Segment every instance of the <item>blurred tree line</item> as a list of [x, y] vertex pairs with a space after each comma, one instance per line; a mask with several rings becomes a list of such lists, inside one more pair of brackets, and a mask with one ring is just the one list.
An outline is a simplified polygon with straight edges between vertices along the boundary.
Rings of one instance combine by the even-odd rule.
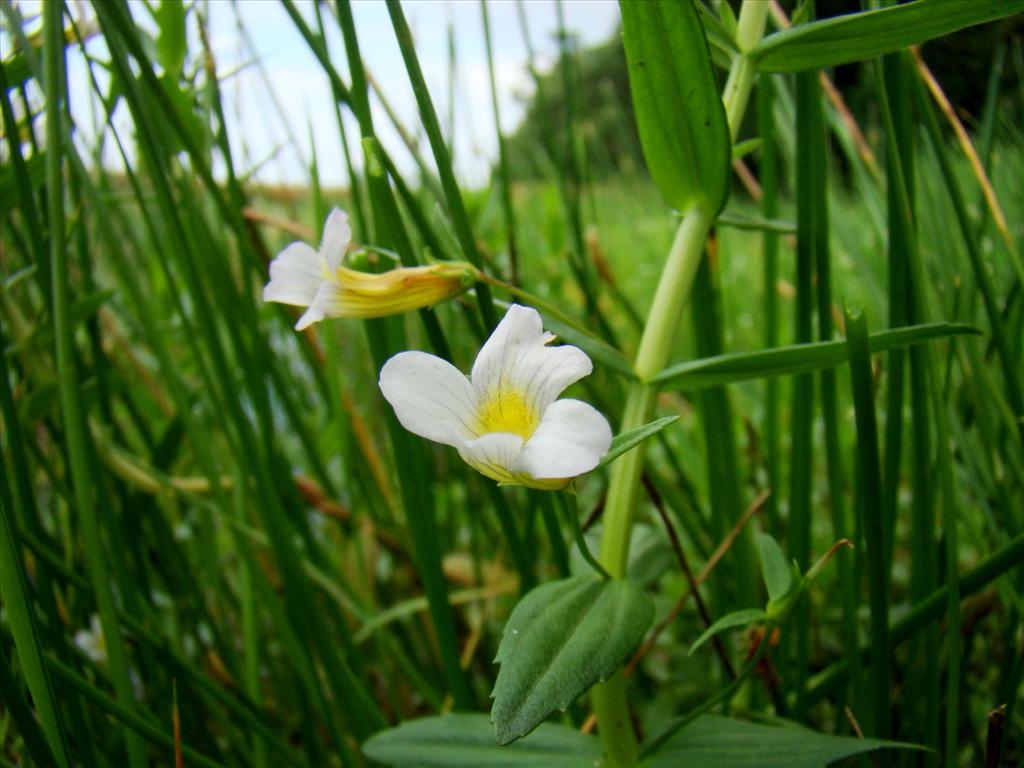
[[[547, 177], [552, 164], [565, 168], [571, 145], [592, 180], [637, 172], [644, 163], [636, 128], [621, 33], [617, 30], [608, 41], [590, 48], [580, 48], [573, 37], [561, 40], [562, 58], [547, 72], [537, 73], [534, 92], [523, 96], [528, 105], [522, 123], [508, 141], [512, 179], [521, 181]], [[965, 30], [924, 45], [922, 55], [970, 130], [981, 109], [993, 61], [999, 50], [1006, 50], [1002, 78], [1000, 114], [1005, 122], [1024, 116], [1024, 15], [1019, 15]], [[853, 114], [865, 130], [876, 126], [878, 117], [870, 75], [861, 64], [838, 67], [830, 74]], [[856, 12], [861, 9], [861, 0], [819, 0], [816, 6], [820, 17]], [[755, 116], [751, 110], [742, 135], [750, 135]], [[565, 129], [567, 114], [575, 127], [571, 138]], [[781, 3], [791, 16], [796, 2]]]

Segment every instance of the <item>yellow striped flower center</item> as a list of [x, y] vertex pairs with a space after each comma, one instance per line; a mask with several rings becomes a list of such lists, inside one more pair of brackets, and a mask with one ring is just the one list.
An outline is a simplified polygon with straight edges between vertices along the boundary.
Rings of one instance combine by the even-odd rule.
[[499, 432], [519, 435], [525, 441], [529, 439], [540, 422], [540, 416], [528, 404], [522, 393], [508, 388], [501, 388], [490, 393], [480, 406], [478, 417], [486, 433]]

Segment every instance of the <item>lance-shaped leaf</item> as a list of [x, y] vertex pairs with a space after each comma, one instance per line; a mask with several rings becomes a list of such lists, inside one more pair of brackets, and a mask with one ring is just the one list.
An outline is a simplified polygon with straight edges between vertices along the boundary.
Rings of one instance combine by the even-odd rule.
[[599, 466], [604, 466], [610, 463], [625, 453], [656, 434], [679, 419], [678, 415], [663, 417], [631, 430], [621, 433], [613, 438], [611, 446], [599, 464]]
[[950, 2], [946, 0], [918, 0], [882, 9], [835, 17], [794, 27], [768, 36], [749, 53], [761, 72], [787, 72], [826, 67], [872, 58], [940, 37], [967, 27], [1012, 15], [1024, 10], [1024, 0], [971, 0], [967, 2]]
[[584, 575], [546, 584], [528, 593], [515, 608], [506, 625], [496, 660], [501, 666], [494, 690], [491, 718], [497, 743], [505, 745], [531, 732], [554, 710], [564, 710], [580, 695], [596, 683], [607, 679], [616, 671], [642, 638], [654, 617], [654, 602], [633, 583], [624, 579], [603, 580], [592, 575]]
[[762, 572], [770, 601], [777, 600], [786, 596], [792, 589], [796, 580], [800, 576], [799, 572], [794, 573], [794, 567], [792, 562], [787, 561], [778, 544], [770, 535], [760, 534], [758, 538], [762, 567]]
[[762, 573], [768, 594], [767, 616], [777, 619], [782, 616], [786, 609], [791, 606], [800, 593], [800, 589], [803, 584], [803, 577], [795, 561], [788, 561], [776, 541], [768, 534], [759, 534], [758, 539], [762, 569]]
[[762, 609], [745, 609], [727, 615], [718, 620], [703, 633], [690, 647], [688, 654], [691, 655], [709, 639], [729, 629], [746, 626], [754, 623], [765, 622], [769, 617]]
[[504, 768], [546, 768], [557, 765], [566, 768], [592, 768], [601, 758], [601, 747], [599, 741], [576, 730], [553, 724], [542, 724], [536, 731], [517, 743], [505, 747], [495, 744], [490, 723], [486, 715], [457, 713], [445, 716], [422, 718], [376, 734], [363, 745], [363, 752], [372, 761], [397, 768], [479, 768], [483, 766], [500, 766]]
[[645, 159], [653, 180], [669, 204], [682, 212], [698, 205], [713, 213], [719, 211], [727, 199], [730, 168], [730, 137], [722, 101], [715, 84], [709, 50], [699, 18], [691, 0], [622, 0], [620, 4], [631, 91]]
[[666, 768], [678, 766], [695, 768], [821, 768], [851, 756], [883, 748], [921, 748], [909, 744], [887, 741], [826, 735], [799, 727], [773, 727], [708, 715], [698, 719], [670, 740], [655, 754], [642, 762], [643, 768]]
[[[848, 360], [847, 343], [841, 340], [790, 345], [747, 353], [734, 353], [705, 358], [669, 366], [650, 381], [664, 390], [693, 391], [749, 379], [806, 373], [838, 366]], [[981, 332], [972, 326], [954, 323], [929, 323], [873, 333], [868, 337], [871, 354], [957, 335], [977, 335]]]

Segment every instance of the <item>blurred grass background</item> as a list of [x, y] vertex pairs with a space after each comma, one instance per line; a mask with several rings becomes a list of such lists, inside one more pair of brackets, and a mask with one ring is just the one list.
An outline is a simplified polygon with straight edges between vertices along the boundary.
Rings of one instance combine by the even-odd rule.
[[[410, 147], [377, 144], [350, 6], [282, 3], [323, 67], [324, 85], [360, 126], [339, 120], [351, 182], [346, 189], [323, 188], [315, 155], [303, 188], [257, 186], [232, 152], [204, 3], [43, 5], [47, 22], [4, 0], [2, 218], [4, 539], [0, 756], [4, 764], [169, 765], [180, 748], [186, 765], [359, 765], [359, 743], [386, 723], [448, 708], [487, 709], [501, 627], [519, 592], [568, 570], [576, 558], [552, 496], [492, 486], [450, 452], [403, 434], [376, 391], [378, 365], [401, 348], [429, 349], [467, 371], [497, 309], [481, 291], [415, 316], [364, 323], [335, 321], [295, 334], [293, 311], [259, 301], [270, 257], [294, 238], [315, 242], [331, 205], [351, 211], [357, 242], [393, 250], [408, 264], [430, 257], [471, 259], [552, 303], [629, 358], [677, 221], [642, 171], [626, 110], [590, 105], [601, 89], [624, 98], [563, 29], [561, 57], [536, 87], [564, 105], [548, 127], [508, 137], [506, 166], [483, 189], [452, 188], [449, 147], [416, 144], [418, 173], [399, 173], [393, 158]], [[858, 67], [860, 145], [811, 77], [802, 97], [793, 77], [776, 75], [741, 137], [765, 140], [745, 161], [726, 213], [745, 228], [722, 225], [672, 359], [680, 361], [794, 343], [798, 300], [814, 301], [796, 271], [798, 201], [808, 193], [796, 170], [808, 150], [796, 138], [816, 100], [823, 107], [822, 151], [831, 287], [814, 316], [821, 338], [842, 338], [842, 307], [864, 307], [871, 331], [929, 320], [959, 322], [981, 328], [982, 337], [936, 342], [931, 361], [904, 353], [874, 357], [888, 551], [882, 564], [865, 560], [863, 485], [856, 480], [857, 433], [847, 370], [806, 379], [810, 399], [791, 399], [793, 377], [662, 395], [659, 411], [683, 417], [651, 450], [634, 577], [654, 592], [662, 619], [688, 587], [655, 507], [663, 504], [694, 573], [764, 489], [773, 496], [749, 524], [817, 557], [843, 534], [859, 544], [844, 568], [830, 566], [758, 679], [731, 703], [733, 714], [787, 718], [838, 734], [887, 721], [893, 737], [945, 749], [945, 764], [978, 765], [985, 759], [989, 712], [1004, 704], [1002, 765], [1024, 760], [1019, 691], [1023, 668], [1021, 609], [1024, 472], [1019, 382], [1024, 319], [1019, 247], [1024, 225], [1021, 23], [1015, 19], [960, 92], [973, 95], [967, 122], [1006, 219], [1003, 231], [992, 220], [972, 168], [920, 84], [919, 69], [907, 55]], [[704, 615], [688, 602], [635, 668], [630, 685], [644, 731], [709, 697], [745, 658], [749, 637], [728, 637], [722, 657], [684, 655], [710, 618], [763, 601], [750, 585], [758, 566], [737, 546], [707, 579]], [[868, 581], [882, 578], [892, 633], [890, 706], [877, 703], [858, 643], [869, 648]], [[913, 244], [892, 255], [903, 236], [885, 142], [900, 132], [916, 225]], [[86, 58], [111, 85], [68, 94], [62, 58], [85, 37], [102, 37], [106, 50]], [[625, 385], [612, 369], [601, 365], [577, 391], [617, 422]], [[92, 98], [101, 139], [82, 145], [67, 100]], [[579, 482], [581, 512], [598, 520], [606, 478], [599, 472]], [[792, 487], [807, 482], [806, 523], [793, 519]], [[346, 48], [327, 49], [326, 27], [340, 27]], [[124, 153], [123, 171], [98, 162], [109, 151]], [[946, 602], [961, 575], [960, 618]], [[565, 716], [579, 726], [587, 719], [582, 702]], [[185, 45], [185, 25], [201, 30], [194, 50]], [[777, 180], [765, 182], [769, 152], [776, 156]], [[927, 755], [901, 755], [894, 761], [932, 765]], [[833, 419], [820, 392], [835, 389]], [[540, 107], [525, 124], [535, 129], [548, 111]]]

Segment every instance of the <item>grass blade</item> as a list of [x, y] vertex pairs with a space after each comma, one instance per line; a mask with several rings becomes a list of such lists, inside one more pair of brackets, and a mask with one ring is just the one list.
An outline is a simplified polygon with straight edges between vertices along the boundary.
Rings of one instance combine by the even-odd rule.
[[508, 247], [510, 279], [513, 284], [520, 284], [520, 269], [516, 238], [516, 220], [512, 202], [508, 155], [505, 137], [501, 128], [501, 120], [495, 76], [493, 50], [488, 10], [486, 0], [481, 0], [480, 4], [488, 69], [492, 108], [499, 153], [499, 160], [497, 177], [504, 211]]
[[[438, 170], [452, 222], [465, 258], [478, 268], [483, 266], [462, 197], [456, 182], [447, 146], [443, 138], [437, 117], [414, 47], [411, 33], [398, 0], [387, 0], [387, 7], [417, 103], [422, 123], [428, 137]], [[483, 321], [488, 328], [493, 328], [497, 322], [489, 289], [486, 285], [480, 285], [476, 291]]]
[[[779, 154], [774, 137], [775, 129], [774, 120], [775, 84], [771, 77], [764, 74], [757, 83], [757, 109], [758, 131], [763, 143], [761, 149], [760, 182], [763, 190], [762, 213], [766, 220], [774, 220], [778, 214]], [[764, 447], [768, 484], [773, 491], [766, 503], [769, 520], [775, 521], [778, 511], [777, 491], [781, 487], [780, 467], [779, 402], [778, 383], [771, 377], [765, 384], [765, 412], [762, 430], [764, 434]], [[779, 242], [778, 233], [766, 230], [762, 234], [764, 347], [770, 349], [779, 346], [778, 256]]]
[[[65, 236], [63, 169], [62, 101], [66, 89], [64, 61], [63, 1], [44, 5], [45, 87], [49, 118], [47, 122], [47, 202], [52, 282], [51, 314], [55, 332], [55, 355], [59, 379], [60, 397], [76, 511], [82, 531], [90, 577], [97, 596], [100, 618], [106, 640], [110, 670], [118, 699], [130, 711], [134, 709], [126, 650], [118, 621], [106, 556], [103, 550], [96, 504], [96, 492], [91, 473], [88, 442], [74, 354], [71, 321], [68, 311], [70, 304]], [[129, 763], [135, 768], [141, 768], [145, 763], [143, 744], [134, 733], [125, 733]]]
[[888, 581], [885, 570], [882, 540], [884, 523], [881, 517], [881, 476], [879, 458], [877, 425], [875, 417], [874, 390], [870, 364], [866, 316], [846, 311], [846, 321], [850, 360], [850, 371], [856, 416], [859, 483], [858, 487], [859, 507], [861, 515], [869, 593], [871, 652], [871, 694], [872, 730], [879, 739], [891, 736], [891, 684], [888, 603]]
[[[34, 753], [45, 747], [49, 759], [37, 760], [42, 765], [54, 761], [62, 768], [68, 768], [71, 764], [63, 727], [52, 684], [44, 662], [42, 649], [31, 603], [25, 584], [21, 554], [15, 541], [10, 509], [12, 504], [6, 484], [0, 499], [0, 589], [21, 668], [40, 719], [45, 739], [41, 747], [32, 740], [35, 731], [22, 728], [23, 736]], [[12, 688], [12, 712], [16, 715], [14, 697], [20, 698], [8, 667], [8, 662], [3, 660], [3, 686]], [[26, 711], [27, 718], [32, 719], [32, 714]]]

